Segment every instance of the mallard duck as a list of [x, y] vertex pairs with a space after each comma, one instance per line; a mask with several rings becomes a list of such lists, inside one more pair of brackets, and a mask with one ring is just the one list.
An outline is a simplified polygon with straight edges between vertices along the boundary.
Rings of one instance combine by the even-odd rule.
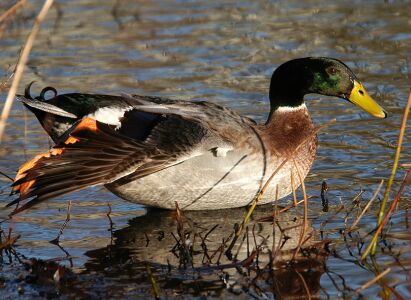
[[[248, 205], [274, 170], [288, 157], [288, 161], [275, 176], [259, 204], [263, 204], [290, 195], [292, 187], [297, 188], [308, 173], [316, 155], [317, 137], [313, 134], [314, 126], [304, 102], [304, 95], [312, 93], [337, 97], [350, 101], [377, 118], [384, 118], [388, 115], [368, 94], [353, 72], [340, 60], [324, 57], [309, 57], [291, 60], [279, 66], [272, 75], [269, 93], [271, 109], [266, 123], [260, 124], [225, 107], [205, 101], [193, 102], [138, 95], [107, 95], [74, 93], [58, 95], [55, 89], [48, 87], [37, 98], [30, 97], [30, 85], [24, 95], [17, 98], [33, 113], [56, 144], [48, 152], [38, 155], [20, 167], [12, 187], [12, 194], [19, 194], [18, 198], [7, 205], [17, 204], [14, 214], [48, 199], [91, 186], [103, 185], [111, 192], [128, 201], [154, 207], [174, 209], [177, 201], [180, 209], [189, 210], [218, 209], [239, 207]], [[47, 101], [43, 95], [51, 90], [56, 94]]]

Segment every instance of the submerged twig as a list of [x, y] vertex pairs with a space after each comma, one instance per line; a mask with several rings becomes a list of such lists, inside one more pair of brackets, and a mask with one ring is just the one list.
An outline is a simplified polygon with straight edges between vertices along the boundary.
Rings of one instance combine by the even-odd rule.
[[10, 113], [15, 96], [26, 65], [28, 60], [28, 57], [32, 48], [35, 38], [39, 30], [41, 24], [45, 18], [49, 9], [54, 1], [52, 0], [46, 0], [40, 12], [37, 17], [30, 33], [28, 37], [18, 62], [15, 73], [8, 95], [6, 99], [0, 119], [0, 143], [1, 143], [4, 131], [8, 117]]
[[76, 257], [71, 256], [69, 252], [61, 245], [57, 242], [58, 243], [52, 243], [54, 244], [62, 251], [65, 253], [66, 257], [64, 258], [55, 258], [50, 260], [53, 260], [57, 261], [60, 260], [68, 260], [71, 268], [74, 266], [73, 259], [74, 258]]
[[11, 181], [14, 182], [14, 179], [9, 176], [1, 171], [0, 170], [0, 175], [1, 175], [5, 177]]
[[70, 200], [68, 203], [67, 214], [66, 218], [62, 226], [61, 227], [59, 232], [56, 238], [50, 241], [50, 243], [57, 245], [59, 245], [59, 241], [62, 234], [63, 234], [64, 230], [66, 227], [68, 223], [71, 219], [70, 215], [71, 211], [72, 202]]
[[113, 236], [113, 232], [114, 224], [111, 217], [112, 209], [110, 203], [107, 203], [108, 207], [108, 211], [106, 215], [109, 221], [110, 228], [109, 228], [111, 240], [110, 238], [110, 245], [113, 245], [113, 240], [114, 240]]
[[322, 202], [323, 212], [328, 212], [329, 206], [329, 202], [327, 194], [328, 190], [328, 186], [325, 180], [324, 180], [321, 187], [321, 198]]

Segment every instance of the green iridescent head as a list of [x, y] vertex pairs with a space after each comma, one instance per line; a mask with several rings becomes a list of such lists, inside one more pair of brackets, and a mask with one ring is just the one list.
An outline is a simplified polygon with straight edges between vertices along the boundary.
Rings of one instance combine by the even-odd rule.
[[336, 59], [324, 57], [308, 57], [291, 60], [279, 66], [274, 72], [271, 79], [270, 92], [271, 109], [274, 110], [282, 106], [295, 107], [302, 104], [304, 95], [312, 93], [338, 97], [349, 101], [357, 105], [370, 114], [376, 117], [385, 118], [387, 114], [367, 93], [361, 83], [350, 69], [343, 63]]

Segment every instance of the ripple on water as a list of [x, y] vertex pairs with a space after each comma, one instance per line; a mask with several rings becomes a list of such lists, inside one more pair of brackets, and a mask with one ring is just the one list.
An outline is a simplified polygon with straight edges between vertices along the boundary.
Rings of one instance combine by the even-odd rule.
[[[76, 91], [98, 93], [139, 93], [187, 99], [207, 100], [226, 105], [262, 122], [267, 116], [267, 97], [269, 78], [274, 67], [292, 58], [306, 56], [333, 56], [346, 62], [365, 84], [369, 92], [389, 111], [390, 117], [385, 120], [372, 119], [355, 107], [336, 99], [314, 96], [308, 97], [308, 106], [314, 120], [320, 125], [337, 116], [337, 123], [320, 132], [318, 157], [306, 182], [308, 193], [316, 198], [310, 199], [310, 219], [313, 228], [319, 229], [324, 221], [332, 217], [325, 229], [326, 236], [332, 240], [341, 257], [331, 255], [323, 261], [330, 272], [319, 271], [322, 293], [315, 289], [322, 296], [340, 297], [365, 283], [373, 277], [373, 273], [354, 262], [338, 231], [345, 227], [346, 212], [342, 211], [333, 217], [342, 204], [348, 209], [353, 198], [364, 189], [360, 204], [365, 205], [381, 180], [389, 175], [402, 112], [409, 89], [409, 54], [411, 50], [409, 27], [410, 4], [406, 2], [353, 1], [345, 2], [291, 1], [283, 2], [251, 1], [214, 1], [178, 1], [124, 3], [115, 7], [116, 1], [59, 1], [62, 15], [58, 18], [55, 10], [51, 10], [37, 38], [19, 90], [30, 81], [36, 80], [35, 93], [43, 86], [55, 86], [60, 93]], [[47, 259], [66, 256], [62, 250], [47, 242], [56, 237], [66, 217], [67, 203], [72, 200], [71, 220], [61, 239], [63, 248], [72, 256], [77, 271], [101, 274], [99, 270], [105, 268], [111, 238], [107, 203], [111, 204], [114, 230], [143, 236], [142, 228], [159, 216], [138, 205], [123, 201], [103, 189], [92, 188], [51, 200], [17, 217], [2, 227], [21, 235], [17, 250], [26, 256]], [[48, 149], [50, 144], [35, 118], [29, 112], [26, 118], [21, 105], [15, 102], [0, 153], [0, 170], [12, 176], [25, 159]], [[401, 252], [400, 263], [407, 268], [409, 264], [409, 230], [405, 223], [410, 196], [410, 189], [405, 189], [401, 205], [394, 217], [384, 252], [376, 260], [382, 269], [390, 266], [393, 270], [386, 278], [387, 284], [396, 284], [396, 291], [406, 298], [410, 297], [409, 275], [401, 266], [393, 253]], [[0, 39], [0, 59], [3, 76], [7, 76], [29, 31], [36, 7], [29, 2], [22, 15]], [[145, 264], [129, 265], [131, 282], [121, 276], [123, 259], [115, 261], [102, 281], [108, 286], [118, 284], [118, 295], [137, 295], [135, 282], [141, 282], [141, 290], [150, 293], [150, 285], [137, 274], [145, 274]], [[216, 297], [232, 296], [218, 276], [212, 271], [203, 277], [204, 289], [213, 290]], [[128, 239], [120, 239], [114, 247], [118, 256], [133, 259], [133, 255], [123, 250], [131, 248], [141, 258], [145, 243], [143, 237], [139, 245]], [[359, 233], [362, 237], [374, 227], [380, 196], [359, 224]], [[329, 184], [330, 212], [322, 212], [320, 188], [323, 179]], [[193, 286], [174, 273], [170, 277], [159, 275], [159, 282], [176, 288], [172, 280], [184, 286]], [[410, 163], [411, 131], [407, 130], [401, 162]], [[0, 176], [0, 203], [9, 202], [8, 181]], [[150, 232], [157, 235], [159, 231], [175, 228], [159, 221]], [[382, 289], [378, 284], [363, 291], [367, 295], [375, 295]], [[355, 253], [357, 235], [348, 248]], [[355, 209], [347, 220], [352, 223], [358, 213]], [[204, 212], [203, 220], [212, 217], [215, 212]], [[186, 293], [195, 294], [192, 289], [182, 288]], [[402, 168], [397, 176], [400, 181], [404, 173]]]

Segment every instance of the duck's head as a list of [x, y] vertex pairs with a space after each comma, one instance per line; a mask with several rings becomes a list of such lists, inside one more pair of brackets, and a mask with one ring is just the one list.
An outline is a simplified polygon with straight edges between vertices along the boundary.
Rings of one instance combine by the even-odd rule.
[[274, 72], [271, 79], [270, 92], [271, 111], [275, 111], [278, 107], [296, 107], [302, 105], [304, 95], [312, 93], [338, 97], [349, 101], [355, 104], [373, 116], [380, 118], [386, 118], [387, 114], [385, 110], [378, 105], [368, 94], [361, 83], [350, 69], [343, 63], [337, 59], [322, 57], [309, 57], [291, 60], [279, 66]]

